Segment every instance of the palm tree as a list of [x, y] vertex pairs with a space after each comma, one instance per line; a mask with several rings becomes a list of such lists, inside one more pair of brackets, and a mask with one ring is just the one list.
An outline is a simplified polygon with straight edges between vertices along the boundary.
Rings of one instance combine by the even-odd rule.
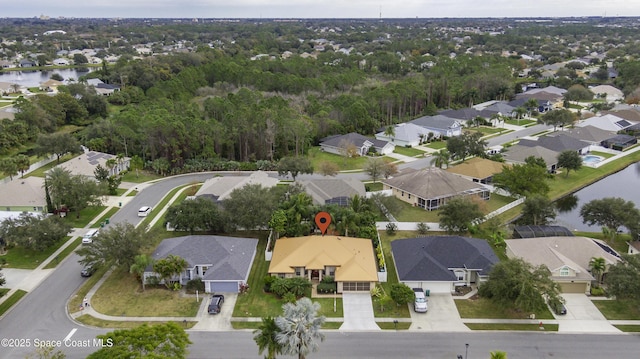
[[606, 268], [606, 263], [604, 258], [600, 257], [592, 257], [589, 263], [589, 268], [591, 272], [596, 278], [598, 285], [602, 284], [601, 283], [602, 275], [604, 272]]
[[299, 359], [303, 359], [311, 352], [317, 351], [319, 347], [318, 339], [323, 342], [325, 336], [320, 332], [320, 328], [325, 321], [325, 316], [316, 316], [320, 306], [317, 302], [313, 302], [307, 297], [299, 299], [295, 304], [291, 303], [287, 303], [283, 305], [283, 315], [276, 318], [275, 321], [280, 331], [276, 335], [277, 341], [282, 347], [282, 353], [286, 355], [297, 355]]
[[431, 165], [433, 165], [439, 168], [441, 168], [444, 166], [448, 166], [449, 165], [451, 156], [449, 152], [445, 149], [441, 149], [441, 150], [433, 154], [433, 157], [431, 161]]
[[17, 166], [17, 170], [21, 173], [21, 177], [24, 178], [24, 174], [30, 167], [30, 162], [29, 157], [23, 154], [19, 154], [15, 157], [15, 161]]
[[277, 354], [282, 354], [282, 346], [278, 342], [276, 336], [280, 331], [273, 317], [264, 317], [261, 324], [257, 329], [253, 331], [254, 336], [253, 338], [258, 346], [258, 353], [261, 355], [266, 349], [267, 353], [266, 359], [275, 359]]
[[521, 107], [517, 107], [514, 111], [515, 114], [518, 121], [518, 125], [519, 125], [519, 121], [523, 116], [523, 115], [527, 113], [527, 111], [525, 108]]
[[528, 114], [528, 117], [531, 117], [533, 111], [538, 109], [539, 105], [538, 101], [534, 98], [530, 98], [530, 99], [526, 101], [524, 105], [526, 106]]
[[507, 359], [507, 353], [502, 351], [494, 351], [490, 353], [490, 359]]
[[144, 273], [147, 267], [153, 264], [153, 260], [149, 255], [141, 254], [134, 257], [134, 262], [130, 268], [130, 273], [136, 274], [141, 281], [142, 285], [142, 290], [145, 291], [145, 282]]
[[395, 129], [394, 126], [390, 125], [389, 127], [388, 125], [384, 132], [384, 135], [391, 138], [391, 141], [394, 142], [395, 133]]

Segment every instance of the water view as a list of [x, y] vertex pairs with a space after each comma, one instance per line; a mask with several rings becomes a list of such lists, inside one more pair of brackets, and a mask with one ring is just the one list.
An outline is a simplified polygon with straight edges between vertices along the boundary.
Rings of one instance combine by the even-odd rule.
[[564, 226], [571, 230], [598, 232], [602, 231], [600, 226], [589, 226], [583, 223], [580, 214], [580, 208], [585, 204], [594, 199], [601, 199], [607, 197], [619, 197], [635, 203], [636, 207], [640, 209], [640, 190], [638, 190], [638, 186], [640, 178], [640, 162], [630, 165], [625, 169], [609, 176], [585, 188], [562, 200], [557, 203], [559, 210], [556, 219], [556, 224]]
[[36, 87], [40, 85], [40, 83], [44, 82], [50, 79], [53, 74], [58, 73], [64, 80], [71, 79], [76, 80], [94, 70], [92, 68], [85, 68], [87, 71], [81, 71], [78, 69], [62, 69], [40, 70], [6, 71], [0, 72], [0, 82], [15, 83], [25, 87]]

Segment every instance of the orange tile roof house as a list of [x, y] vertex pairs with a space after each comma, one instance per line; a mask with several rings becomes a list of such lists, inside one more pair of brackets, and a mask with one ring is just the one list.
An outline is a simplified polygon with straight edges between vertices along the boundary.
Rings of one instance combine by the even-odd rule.
[[368, 292], [378, 282], [377, 269], [372, 240], [368, 239], [327, 235], [323, 236], [316, 235], [303, 237], [284, 237], [277, 240], [275, 244], [268, 272], [271, 275], [285, 278], [298, 277], [305, 277], [312, 281], [319, 280], [326, 275], [335, 277], [338, 293], [347, 292]]

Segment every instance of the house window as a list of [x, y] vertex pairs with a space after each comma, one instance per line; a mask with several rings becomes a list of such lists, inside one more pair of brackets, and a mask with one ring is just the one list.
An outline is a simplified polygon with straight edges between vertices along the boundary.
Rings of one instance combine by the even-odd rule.
[[202, 265], [201, 270], [202, 275], [203, 277], [208, 269], [208, 266], [203, 266]]
[[297, 269], [296, 267], [296, 276], [301, 277], [299, 276], [303, 276], [304, 270], [302, 267], [298, 267]]
[[569, 269], [568, 267], [564, 267], [560, 269], [560, 276], [569, 276], [570, 272], [569, 274]]
[[401, 196], [404, 197], [404, 191], [401, 191]]
[[285, 278], [285, 274], [283, 273], [279, 273], [278, 276], [280, 278]]
[[455, 270], [454, 273], [458, 281], [464, 281], [465, 279], [465, 272], [461, 270]]
[[370, 289], [370, 282], [344, 282], [343, 285], [343, 290], [344, 292], [351, 291], [369, 291]]
[[408, 194], [408, 199], [411, 199], [411, 194]]

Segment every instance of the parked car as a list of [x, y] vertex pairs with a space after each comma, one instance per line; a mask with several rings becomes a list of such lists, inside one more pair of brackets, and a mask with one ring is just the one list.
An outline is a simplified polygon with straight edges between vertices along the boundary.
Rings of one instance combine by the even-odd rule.
[[85, 266], [81, 271], [81, 276], [84, 277], [90, 277], [96, 270], [97, 269], [93, 266]]
[[92, 243], [94, 237], [98, 234], [99, 230], [100, 229], [91, 229], [83, 236], [82, 240], [82, 244], [88, 244]]
[[424, 291], [420, 288], [413, 288], [414, 293], [415, 297], [414, 304], [414, 311], [420, 313], [426, 313], [428, 310], [428, 306], [426, 297]]
[[557, 304], [553, 306], [553, 311], [554, 309], [555, 314], [560, 315], [565, 315], [567, 314], [567, 310], [564, 304], [562, 303], [557, 303]]
[[210, 305], [209, 303], [208, 309], [208, 313], [211, 314], [216, 314], [220, 313], [222, 305], [224, 301], [224, 296], [219, 294], [214, 294], [216, 295], [212, 295]]
[[151, 212], [152, 208], [148, 206], [144, 206], [140, 208], [138, 212], [138, 217], [145, 217]]

